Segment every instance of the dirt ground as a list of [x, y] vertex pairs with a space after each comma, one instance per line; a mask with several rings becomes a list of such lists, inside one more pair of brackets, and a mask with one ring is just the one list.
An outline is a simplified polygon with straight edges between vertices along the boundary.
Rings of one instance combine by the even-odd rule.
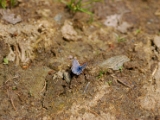
[[[105, 0], [101, 2], [90, 4], [90, 10], [95, 14], [92, 16], [82, 12], [70, 13], [65, 4], [55, 0], [21, 0], [16, 7], [9, 9], [0, 9], [0, 99], [0, 120], [160, 120], [160, 5], [160, 1], [156, 0]], [[87, 63], [86, 67], [80, 75], [75, 75], [71, 70], [73, 58], [77, 59], [81, 65]], [[15, 16], [11, 18], [5, 16], [12, 16], [13, 13]]]

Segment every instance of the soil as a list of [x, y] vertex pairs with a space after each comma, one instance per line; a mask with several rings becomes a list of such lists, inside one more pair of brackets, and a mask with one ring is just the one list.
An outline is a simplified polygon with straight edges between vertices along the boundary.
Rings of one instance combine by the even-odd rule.
[[[9, 9], [0, 9], [1, 18], [0, 21], [0, 120], [91, 120], [160, 120], [160, 56], [159, 48], [160, 34], [160, 1], [154, 0], [105, 0], [101, 2], [97, 2], [89, 5], [94, 16], [90, 17], [87, 13], [79, 12], [72, 13], [67, 9], [66, 5], [58, 1], [48, 0], [25, 0], [20, 2], [17, 6]], [[87, 65], [80, 75], [75, 75], [71, 69], [73, 58], [77, 59], [81, 65], [86, 63]], [[11, 13], [21, 16], [21, 20], [14, 24], [6, 21], [3, 16], [7, 10]], [[110, 22], [105, 22], [105, 20], [112, 18]], [[4, 61], [5, 57], [8, 61], [8, 63]]]

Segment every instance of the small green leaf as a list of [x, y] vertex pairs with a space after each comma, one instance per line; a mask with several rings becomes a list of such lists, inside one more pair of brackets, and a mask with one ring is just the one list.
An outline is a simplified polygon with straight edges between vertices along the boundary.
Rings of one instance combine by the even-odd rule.
[[0, 0], [0, 4], [2, 8], [6, 8], [7, 4], [6, 0]]
[[110, 80], [106, 82], [108, 83], [107, 84], [110, 86], [112, 83], [112, 81]]
[[120, 72], [124, 71], [123, 70], [123, 66], [120, 66], [119, 69]]
[[32, 97], [33, 95], [31, 91], [28, 92], [29, 97]]
[[85, 6], [87, 6], [95, 2], [100, 2], [104, 0], [91, 0], [84, 2], [81, 1], [83, 0], [70, 0], [68, 3], [67, 0], [59, 0], [63, 3], [66, 4], [70, 11], [74, 13], [77, 12], [81, 12], [91, 15], [92, 15], [94, 14], [87, 9], [86, 8]]
[[86, 13], [90, 15], [93, 15], [93, 13], [85, 9], [81, 8], [77, 9], [82, 12]]
[[139, 34], [141, 31], [141, 29], [137, 29], [135, 32], [135, 35]]
[[11, 5], [12, 7], [16, 5], [17, 4], [17, 0], [10, 0]]
[[16, 86], [12, 86], [12, 90], [17, 90], [17, 87]]
[[8, 64], [9, 62], [7, 58], [4, 58], [3, 61], [4, 63], [2, 64]]
[[105, 73], [105, 71], [99, 71], [99, 73], [97, 77], [98, 79], [103, 77]]

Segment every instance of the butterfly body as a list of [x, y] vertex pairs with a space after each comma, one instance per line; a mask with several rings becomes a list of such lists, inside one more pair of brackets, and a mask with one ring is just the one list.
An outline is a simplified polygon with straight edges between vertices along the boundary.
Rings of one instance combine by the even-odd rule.
[[79, 75], [80, 75], [86, 66], [86, 64], [85, 64], [81, 66], [80, 65], [79, 63], [75, 58], [72, 63], [72, 68], [71, 69], [74, 74]]

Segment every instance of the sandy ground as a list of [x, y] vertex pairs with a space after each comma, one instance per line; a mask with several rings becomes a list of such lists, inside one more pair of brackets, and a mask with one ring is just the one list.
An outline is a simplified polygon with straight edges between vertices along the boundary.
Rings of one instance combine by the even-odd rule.
[[[160, 120], [160, 54], [160, 1], [154, 0], [105, 0], [101, 2], [94, 3], [89, 5], [90, 9], [94, 14], [94, 17], [82, 12], [71, 13], [66, 7], [66, 5], [58, 1], [46, 0], [36, 0], [30, 1], [23, 0], [16, 7], [9, 9], [0, 9], [1, 18], [0, 21], [0, 87], [0, 120], [90, 120]], [[75, 75], [71, 70], [73, 58], [77, 59], [81, 65], [87, 63], [86, 67], [80, 75]]]

